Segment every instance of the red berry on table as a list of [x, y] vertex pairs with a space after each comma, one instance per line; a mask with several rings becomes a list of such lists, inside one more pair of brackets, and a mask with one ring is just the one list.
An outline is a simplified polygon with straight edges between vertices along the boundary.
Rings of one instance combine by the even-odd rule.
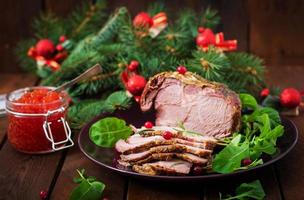
[[41, 39], [36, 45], [36, 52], [38, 56], [41, 56], [47, 58], [51, 58], [53, 55], [55, 51], [55, 47], [52, 41], [48, 39]]
[[242, 160], [242, 164], [243, 166], [247, 166], [251, 164], [252, 162], [253, 161], [249, 158], [244, 159]]
[[133, 21], [133, 23], [134, 27], [143, 28], [149, 28], [153, 25], [153, 21], [151, 17], [150, 17], [148, 13], [144, 12], [140, 12], [140, 13], [136, 15]]
[[260, 93], [261, 98], [262, 97], [266, 97], [270, 94], [270, 90], [267, 88], [263, 89]]
[[127, 87], [126, 87], [129, 92], [134, 95], [136, 95], [140, 94], [143, 90], [146, 84], [146, 81], [144, 77], [139, 75], [134, 75], [130, 77], [127, 83]]
[[61, 44], [57, 44], [59, 45], [56, 45], [56, 50], [58, 51], [62, 51], [64, 49], [62, 45]]
[[167, 140], [168, 140], [172, 139], [173, 135], [173, 133], [169, 131], [165, 131], [163, 134], [163, 138]]
[[180, 66], [177, 68], [177, 72], [181, 74], [185, 74], [187, 72], [187, 68], [184, 66]]
[[199, 27], [198, 30], [199, 33], [203, 33], [205, 29], [203, 27]]
[[59, 37], [59, 42], [62, 43], [66, 41], [66, 37], [67, 36], [63, 35]]
[[196, 175], [202, 175], [203, 174], [203, 170], [202, 166], [197, 165], [193, 167], [193, 174]]
[[147, 123], [146, 121], [144, 125], [145, 127], [145, 128], [149, 129], [153, 128], [153, 123], [149, 121], [147, 121]]
[[139, 66], [139, 62], [135, 60], [132, 60], [130, 64], [128, 65], [128, 69], [129, 71], [133, 71], [137, 70], [138, 66]]
[[41, 191], [40, 191], [39, 195], [41, 200], [45, 200], [47, 198], [48, 192], [43, 190]]
[[296, 107], [300, 104], [301, 100], [301, 95], [299, 91], [293, 88], [287, 88], [283, 90], [280, 95], [280, 102], [283, 107], [292, 108]]

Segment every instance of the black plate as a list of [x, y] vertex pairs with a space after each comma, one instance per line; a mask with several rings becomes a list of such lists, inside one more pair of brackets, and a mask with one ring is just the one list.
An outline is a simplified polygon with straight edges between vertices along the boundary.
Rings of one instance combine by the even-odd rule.
[[102, 115], [95, 118], [85, 125], [81, 131], [78, 140], [79, 146], [82, 152], [91, 160], [97, 164], [108, 169], [118, 173], [122, 175], [129, 176], [136, 178], [147, 179], [151, 180], [174, 181], [180, 182], [187, 181], [199, 181], [212, 179], [219, 178], [224, 178], [229, 176], [241, 174], [249, 172], [263, 168], [272, 164], [286, 156], [295, 145], [298, 139], [298, 131], [296, 127], [293, 122], [283, 117], [281, 118], [285, 131], [283, 136], [278, 139], [277, 144], [278, 150], [277, 154], [271, 157], [267, 157], [263, 158], [264, 164], [255, 167], [250, 169], [244, 170], [240, 170], [232, 173], [226, 174], [219, 174], [215, 173], [196, 176], [191, 175], [187, 176], [151, 176], [147, 175], [139, 174], [135, 172], [122, 169], [116, 168], [113, 160], [117, 155], [115, 155], [115, 150], [110, 148], [102, 148], [95, 145], [89, 138], [89, 130], [92, 124], [104, 117], [113, 116], [126, 120], [127, 123], [135, 125], [137, 128], [143, 125], [145, 121], [153, 121], [154, 117], [153, 113], [142, 114], [138, 108], [132, 108], [131, 110], [120, 112], [115, 113], [111, 115]]

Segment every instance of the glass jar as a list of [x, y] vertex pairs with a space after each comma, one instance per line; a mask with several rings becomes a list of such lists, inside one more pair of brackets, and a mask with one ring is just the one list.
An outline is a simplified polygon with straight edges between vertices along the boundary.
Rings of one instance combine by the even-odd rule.
[[[41, 153], [47, 153], [73, 146], [73, 142], [71, 139], [71, 131], [67, 122], [65, 119], [67, 109], [69, 102], [69, 98], [66, 92], [55, 93], [60, 96], [55, 100], [50, 99], [46, 101], [33, 96], [31, 92], [40, 90], [46, 91], [44, 90], [50, 91], [54, 89], [53, 87], [29, 87], [13, 91], [6, 96], [6, 110], [8, 114], [8, 139], [11, 145], [17, 150], [26, 153], [38, 154]], [[30, 103], [19, 102], [18, 100], [25, 95], [28, 96]]]

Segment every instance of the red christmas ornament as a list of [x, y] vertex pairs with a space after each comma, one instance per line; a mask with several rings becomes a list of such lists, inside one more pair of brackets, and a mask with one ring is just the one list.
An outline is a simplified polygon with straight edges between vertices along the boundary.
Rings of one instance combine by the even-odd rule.
[[41, 56], [45, 58], [52, 58], [53, 55], [55, 51], [55, 47], [52, 41], [48, 39], [41, 39], [36, 45], [36, 50], [37, 56]]
[[294, 108], [300, 105], [301, 99], [301, 95], [299, 91], [293, 88], [287, 88], [283, 90], [280, 95], [280, 102], [283, 107], [292, 108]]
[[187, 72], [187, 68], [184, 66], [180, 66], [177, 68], [177, 72], [181, 74], [185, 74]]
[[60, 62], [64, 60], [68, 55], [69, 54], [65, 51], [64, 51], [57, 53], [53, 59], [54, 60], [58, 62]]
[[61, 37], [60, 35], [59, 42], [62, 43], [66, 41], [66, 36], [62, 35]]
[[58, 51], [62, 51], [64, 49], [62, 45], [61, 44], [57, 44], [59, 45], [56, 45], [56, 50]]
[[126, 86], [127, 89], [131, 94], [135, 95], [140, 94], [143, 90], [146, 84], [146, 81], [144, 77], [139, 75], [132, 75], [128, 80]]
[[265, 97], [266, 97], [270, 94], [270, 90], [267, 88], [263, 89], [260, 93], [260, 96], [264, 98]]
[[[203, 30], [205, 31], [199, 33], [196, 39], [196, 43], [198, 46], [202, 46], [203, 47], [208, 46], [212, 44], [215, 44], [215, 36], [212, 30], [208, 28], [206, 29]], [[202, 29], [200, 30], [202, 31]]]
[[134, 27], [141, 28], [149, 28], [153, 25], [153, 21], [151, 17], [150, 17], [148, 13], [144, 12], [140, 12], [140, 13], [136, 15], [133, 21], [133, 23]]
[[199, 27], [198, 29], [198, 33], [202, 33], [206, 30], [202, 27]]
[[139, 62], [135, 60], [132, 60], [130, 64], [128, 65], [128, 69], [129, 71], [133, 71], [137, 70], [138, 66], [139, 66]]

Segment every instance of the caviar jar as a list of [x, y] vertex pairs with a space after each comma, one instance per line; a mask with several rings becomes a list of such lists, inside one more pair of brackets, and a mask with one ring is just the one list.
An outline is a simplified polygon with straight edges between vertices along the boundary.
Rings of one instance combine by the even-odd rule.
[[13, 91], [6, 96], [6, 110], [8, 114], [8, 139], [11, 145], [17, 150], [26, 153], [31, 153], [35, 154], [42, 153], [47, 153], [73, 146], [73, 142], [71, 139], [71, 131], [67, 122], [65, 119], [67, 107], [69, 102], [69, 98], [66, 92], [54, 92], [54, 87], [29, 87]]

